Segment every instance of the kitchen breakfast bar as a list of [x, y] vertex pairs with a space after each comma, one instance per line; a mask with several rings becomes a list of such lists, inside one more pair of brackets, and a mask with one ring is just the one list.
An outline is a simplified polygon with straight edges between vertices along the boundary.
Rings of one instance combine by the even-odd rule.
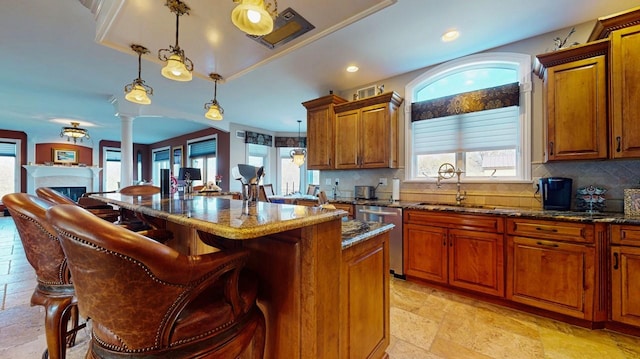
[[251, 251], [248, 267], [258, 275], [260, 282], [258, 303], [266, 318], [267, 328], [265, 358], [387, 358], [386, 349], [389, 344], [389, 233], [392, 225], [344, 220], [347, 212], [322, 208], [225, 199], [209, 196], [175, 194], [171, 196], [128, 196], [117, 193], [93, 194], [92, 197], [134, 212], [141, 218], [165, 227], [174, 233], [174, 238], [165, 244], [185, 254], [196, 255], [227, 248], [242, 246]]

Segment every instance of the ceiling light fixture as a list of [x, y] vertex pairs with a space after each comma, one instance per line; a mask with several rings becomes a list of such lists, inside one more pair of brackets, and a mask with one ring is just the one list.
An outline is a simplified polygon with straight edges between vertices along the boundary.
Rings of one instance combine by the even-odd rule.
[[72, 138], [75, 144], [79, 138], [82, 143], [84, 138], [90, 139], [90, 137], [87, 130], [83, 128], [78, 127], [80, 124], [77, 122], [71, 122], [71, 127], [63, 127], [60, 133], [60, 137], [67, 136], [67, 141], [71, 141]]
[[209, 77], [214, 81], [214, 96], [212, 101], [205, 104], [204, 109], [208, 111], [205, 113], [205, 117], [209, 119], [218, 121], [223, 119], [224, 109], [217, 103], [217, 85], [218, 81], [223, 79], [220, 74], [214, 73], [210, 73]]
[[356, 72], [360, 69], [358, 67], [354, 65], [351, 65], [346, 68], [347, 73], [348, 72], [352, 72], [350, 73]]
[[141, 58], [142, 54], [150, 53], [146, 47], [140, 45], [132, 44], [131, 47], [134, 52], [138, 53], [138, 77], [134, 79], [132, 83], [125, 86], [124, 89], [125, 95], [125, 99], [131, 102], [144, 105], [148, 105], [152, 102], [148, 96], [153, 96], [153, 89], [149, 86], [144, 83], [144, 80], [141, 79]]
[[[306, 156], [306, 149], [304, 148], [297, 148], [292, 150], [291, 149], [290, 156], [292, 160], [292, 161], [296, 166], [300, 167], [304, 164]], [[298, 120], [299, 127], [298, 134], [298, 147], [301, 144], [300, 129], [301, 120]]]
[[176, 14], [176, 35], [175, 46], [169, 46], [169, 49], [160, 49], [158, 52], [158, 58], [162, 61], [166, 61], [166, 65], [162, 68], [161, 72], [164, 77], [177, 81], [192, 81], [193, 62], [186, 57], [183, 50], [179, 47], [178, 38], [179, 40], [179, 19], [181, 15], [188, 14], [190, 9], [185, 3], [179, 0], [167, 0], [165, 5], [169, 7], [170, 11]]
[[447, 31], [442, 35], [441, 40], [444, 42], [449, 42], [454, 40], [458, 38], [460, 34], [458, 30], [453, 29]]
[[258, 36], [267, 35], [273, 31], [274, 24], [274, 20], [277, 16], [277, 0], [273, 0], [273, 9], [271, 9], [272, 4], [266, 4], [265, 6], [264, 0], [233, 0], [233, 2], [239, 4], [232, 10], [231, 18], [234, 25], [242, 31], [250, 35]]

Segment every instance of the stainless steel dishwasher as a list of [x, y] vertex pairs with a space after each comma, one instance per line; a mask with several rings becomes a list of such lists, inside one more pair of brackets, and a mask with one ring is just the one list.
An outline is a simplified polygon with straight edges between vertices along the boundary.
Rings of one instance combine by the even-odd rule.
[[402, 226], [403, 222], [402, 212], [402, 208], [389, 207], [385, 206], [361, 205], [355, 205], [355, 218], [362, 221], [369, 222], [378, 222], [395, 224], [395, 226], [390, 232], [389, 254], [390, 256], [390, 272], [396, 277], [404, 279], [403, 264], [404, 266], [403, 255], [403, 230]]

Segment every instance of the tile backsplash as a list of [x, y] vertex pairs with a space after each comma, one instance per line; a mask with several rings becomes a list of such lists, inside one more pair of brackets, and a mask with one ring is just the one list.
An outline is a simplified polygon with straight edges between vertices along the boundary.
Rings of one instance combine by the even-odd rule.
[[[533, 208], [542, 208], [539, 194], [535, 194], [535, 185], [541, 177], [567, 177], [573, 179], [573, 193], [572, 208], [575, 208], [575, 196], [577, 189], [591, 185], [606, 188], [606, 206], [604, 210], [608, 212], [623, 212], [623, 189], [628, 188], [640, 188], [640, 160], [607, 160], [603, 161], [576, 161], [552, 163], [538, 163], [532, 165], [532, 183], [462, 183], [462, 190], [467, 192], [465, 203], [502, 206]], [[400, 194], [401, 201], [428, 201], [448, 203], [455, 203], [456, 185], [455, 178], [442, 181], [442, 186], [438, 189], [434, 183], [404, 182], [404, 169], [372, 169], [370, 170], [349, 170], [321, 171], [320, 180], [321, 189], [329, 196], [333, 197], [335, 180], [339, 178], [337, 197], [352, 197], [354, 185], [377, 185], [380, 178], [387, 178], [387, 185], [378, 187], [376, 193], [378, 198], [383, 200], [390, 199], [392, 178], [396, 177], [401, 179]], [[331, 179], [331, 185], [325, 183], [327, 179]]]

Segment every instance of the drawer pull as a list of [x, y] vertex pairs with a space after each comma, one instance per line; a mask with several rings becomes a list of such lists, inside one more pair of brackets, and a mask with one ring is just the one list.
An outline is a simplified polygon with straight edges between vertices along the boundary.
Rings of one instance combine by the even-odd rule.
[[536, 244], [542, 246], [548, 247], [552, 247], [554, 248], [559, 247], [559, 245], [555, 243], [551, 243], [539, 241], [537, 241]]
[[617, 270], [619, 265], [618, 258], [618, 253], [615, 253], [613, 254], [614, 258], [614, 262], [613, 269], [616, 270]]
[[539, 227], [536, 227], [537, 232], [538, 231], [554, 233], [557, 233], [557, 229], [551, 229]]
[[621, 136], [617, 136], [616, 139], [616, 144], [617, 142], [616, 148], [616, 152], [621, 152]]
[[553, 156], [554, 154], [554, 142], [551, 141], [549, 144], [549, 155]]

